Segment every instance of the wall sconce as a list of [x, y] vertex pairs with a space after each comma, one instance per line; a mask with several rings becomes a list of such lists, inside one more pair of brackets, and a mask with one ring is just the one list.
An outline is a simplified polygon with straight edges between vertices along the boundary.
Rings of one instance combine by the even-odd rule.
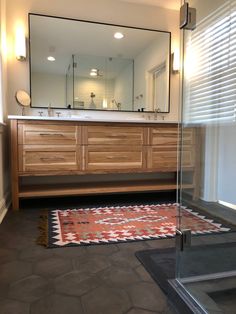
[[26, 59], [26, 40], [24, 30], [22, 27], [18, 27], [16, 30], [15, 37], [15, 55], [17, 60], [21, 61], [25, 61]]
[[171, 55], [171, 61], [172, 69], [172, 73], [175, 74], [179, 73], [180, 69], [180, 61], [179, 50], [175, 50]]

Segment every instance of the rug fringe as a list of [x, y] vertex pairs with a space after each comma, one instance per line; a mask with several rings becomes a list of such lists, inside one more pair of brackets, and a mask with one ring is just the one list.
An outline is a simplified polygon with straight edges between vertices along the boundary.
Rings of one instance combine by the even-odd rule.
[[43, 246], [48, 247], [48, 211], [44, 211], [39, 217], [40, 219], [38, 227], [39, 229], [39, 233], [40, 233], [36, 241], [36, 243]]

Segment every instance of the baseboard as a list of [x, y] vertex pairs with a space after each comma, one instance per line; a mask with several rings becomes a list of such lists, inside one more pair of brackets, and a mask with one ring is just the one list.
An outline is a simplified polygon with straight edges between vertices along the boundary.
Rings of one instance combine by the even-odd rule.
[[10, 193], [7, 193], [4, 197], [4, 198], [0, 200], [0, 224], [1, 224], [10, 206], [11, 202]]

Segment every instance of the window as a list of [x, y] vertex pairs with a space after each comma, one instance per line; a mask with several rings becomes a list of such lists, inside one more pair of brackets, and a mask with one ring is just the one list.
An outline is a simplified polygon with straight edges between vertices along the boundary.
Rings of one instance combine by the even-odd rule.
[[185, 106], [184, 110], [185, 114], [184, 119], [186, 122], [207, 123], [217, 121], [235, 121], [236, 105], [236, 0], [226, 1], [226, 3], [200, 22], [195, 31], [186, 33], [187, 38], [186, 47], [185, 70], [184, 102]]

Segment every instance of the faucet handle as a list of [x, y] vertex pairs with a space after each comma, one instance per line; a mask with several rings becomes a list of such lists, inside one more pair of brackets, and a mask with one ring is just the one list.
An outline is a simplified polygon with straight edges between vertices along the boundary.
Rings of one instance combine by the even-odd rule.
[[59, 116], [60, 118], [61, 112], [56, 112], [58, 118]]
[[43, 111], [38, 111], [40, 117], [41, 116], [43, 115]]

